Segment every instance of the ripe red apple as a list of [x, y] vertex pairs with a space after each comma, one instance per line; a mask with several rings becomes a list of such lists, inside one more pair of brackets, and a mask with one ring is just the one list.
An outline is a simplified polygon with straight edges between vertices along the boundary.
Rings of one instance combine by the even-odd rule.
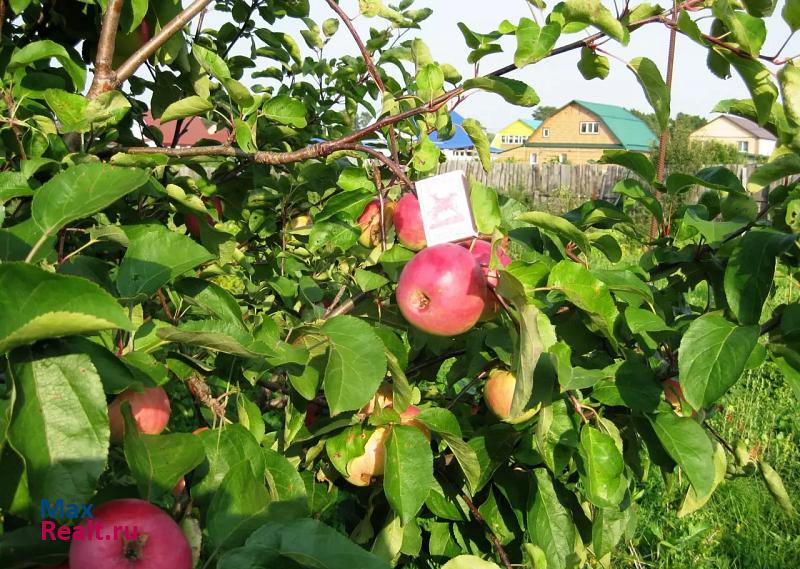
[[673, 378], [662, 381], [662, 387], [664, 391], [666, 401], [674, 407], [680, 409], [682, 403], [685, 399], [679, 381]]
[[[358, 224], [362, 231], [359, 242], [363, 247], [375, 247], [381, 243], [381, 230], [380, 199], [375, 199], [367, 205], [358, 220]], [[384, 230], [387, 231], [392, 227], [395, 207], [395, 202], [389, 201], [384, 201]]]
[[154, 388], [146, 388], [144, 392], [126, 391], [118, 395], [108, 407], [108, 412], [112, 441], [118, 443], [122, 441], [124, 433], [124, 423], [121, 411], [121, 404], [125, 401], [130, 401], [131, 411], [140, 432], [147, 434], [160, 434], [165, 428], [168, 423], [170, 415], [170, 403], [167, 395], [162, 387]]
[[92, 519], [84, 521], [82, 525], [92, 522], [92, 532], [97, 532], [101, 539], [73, 540], [70, 547], [69, 562], [71, 569], [192, 569], [193, 563], [190, 545], [177, 523], [167, 514], [152, 504], [138, 499], [122, 499], [105, 503], [96, 509]]
[[347, 464], [347, 471], [349, 474], [347, 481], [356, 486], [368, 486], [374, 477], [381, 476], [384, 472], [386, 449], [386, 442], [390, 432], [388, 428], [383, 427], [379, 427], [371, 435], [366, 444], [364, 454], [353, 459]]
[[394, 222], [396, 233], [401, 244], [412, 250], [418, 251], [426, 247], [426, 240], [419, 203], [417, 197], [411, 193], [407, 193], [400, 198], [396, 205], [394, 213]]
[[468, 250], [458, 245], [448, 243], [430, 247], [420, 252], [404, 267], [399, 279], [396, 295], [398, 305], [404, 317], [414, 326], [427, 333], [442, 336], [453, 336], [466, 332], [476, 324], [486, 305], [487, 290], [485, 278], [480, 267]]
[[[200, 221], [196, 214], [192, 213], [187, 213], [184, 217], [184, 222], [190, 234], [196, 238], [200, 238]], [[212, 202], [219, 218], [222, 219], [223, 212], [222, 203], [218, 196], [214, 196]], [[206, 222], [213, 227], [216, 223], [212, 216], [208, 215], [206, 217]], [[207, 204], [209, 202], [209, 198], [204, 197], [203, 202]]]
[[150, 23], [145, 16], [138, 28], [132, 32], [128, 33], [117, 33], [115, 40], [115, 46], [112, 64], [115, 69], [122, 65], [129, 57], [152, 38], [152, 32]]
[[488, 407], [497, 417], [504, 420], [509, 418], [511, 414], [511, 408], [516, 382], [516, 378], [508, 371], [499, 369], [495, 369], [490, 372], [489, 376], [484, 388], [484, 397]]
[[[492, 243], [488, 241], [476, 239], [462, 245], [468, 248], [486, 276], [488, 285], [492, 287], [497, 287], [499, 276], [497, 269], [490, 269], [492, 247]], [[497, 259], [504, 268], [512, 262], [503, 246], [501, 245], [496, 248], [496, 255]]]

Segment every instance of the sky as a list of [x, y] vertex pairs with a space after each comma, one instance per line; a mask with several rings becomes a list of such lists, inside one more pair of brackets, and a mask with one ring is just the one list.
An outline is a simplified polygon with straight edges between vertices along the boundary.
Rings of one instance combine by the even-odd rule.
[[[452, 64], [467, 78], [474, 74], [473, 66], [466, 61], [469, 50], [456, 23], [463, 22], [472, 30], [485, 33], [494, 30], [505, 18], [515, 24], [523, 17], [532, 17], [527, 0], [416, 0], [412, 8], [432, 7], [434, 13], [421, 24], [421, 29], [407, 33], [406, 38], [420, 37], [428, 44], [435, 60]], [[604, 80], [585, 81], [576, 68], [580, 50], [549, 58], [507, 75], [530, 84], [539, 94], [542, 105], [560, 106], [575, 98], [649, 111], [650, 107], [632, 72], [620, 61], [610, 58], [611, 74]], [[671, 109], [673, 116], [680, 112], [712, 117], [712, 109], [719, 100], [729, 98], [750, 98], [745, 85], [736, 74], [728, 80], [717, 79], [706, 69], [706, 50], [678, 34]], [[625, 61], [642, 55], [653, 60], [665, 76], [669, 33], [664, 25], [652, 24], [633, 32], [628, 47], [612, 41], [607, 43], [602, 48]], [[478, 119], [487, 130], [496, 131], [518, 118], [530, 118], [531, 109], [510, 105], [496, 95], [476, 92], [457, 108], [462, 115]], [[762, 53], [774, 54], [789, 36], [789, 29], [779, 15], [784, 0], [780, 0], [776, 14], [767, 19], [768, 34]], [[324, 57], [346, 54], [358, 55], [357, 46], [343, 24], [325, 48]], [[516, 43], [514, 36], [503, 37], [504, 52], [485, 57], [480, 63], [480, 73], [486, 73], [512, 62]], [[358, 15], [358, 0], [339, 0], [347, 13], [355, 19], [355, 25], [364, 38], [371, 26], [383, 27], [381, 22]], [[275, 23], [273, 30], [292, 33], [306, 54], [310, 52], [298, 32], [304, 25], [297, 20], [286, 18]], [[335, 15], [324, 0], [311, 0], [312, 10], [311, 17], [318, 22]], [[791, 39], [783, 53], [787, 56], [800, 54], [800, 33]], [[205, 21], [205, 27], [222, 24], [226, 15], [210, 14]], [[558, 45], [572, 42], [591, 33], [586, 31], [559, 38]], [[704, 30], [710, 26], [710, 19], [698, 23]], [[613, 1], [603, 1], [613, 11]]]

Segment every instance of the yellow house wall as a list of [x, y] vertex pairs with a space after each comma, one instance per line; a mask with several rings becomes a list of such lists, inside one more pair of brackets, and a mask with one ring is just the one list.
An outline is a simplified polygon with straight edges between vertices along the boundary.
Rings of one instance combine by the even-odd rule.
[[746, 141], [750, 144], [748, 152], [757, 154], [760, 153], [758, 146], [759, 140], [751, 134], [732, 122], [722, 117], [720, 117], [708, 123], [691, 134], [689, 139], [697, 141], [709, 141], [716, 140], [722, 143], [734, 145], [738, 148], [739, 141]]
[[552, 162], [558, 162], [560, 154], [567, 154], [567, 162], [571, 164], [583, 164], [600, 159], [604, 150], [601, 148], [556, 148], [552, 147], [540, 148], [527, 146], [515, 148], [497, 155], [495, 160], [499, 162], [510, 161], [530, 164], [530, 158], [531, 154], [537, 154], [537, 164], [544, 164]]
[[[529, 142], [577, 144], [581, 143], [588, 144], [618, 144], [619, 142], [598, 117], [574, 103], [567, 106], [557, 113], [546, 119], [530, 138]], [[600, 122], [600, 128], [598, 134], [580, 134], [580, 122]], [[542, 136], [544, 129], [549, 129], [549, 137]]]
[[505, 149], [514, 148], [520, 145], [510, 144], [505, 144], [501, 142], [503, 136], [515, 135], [522, 136], [526, 138], [530, 136], [533, 131], [534, 130], [521, 121], [517, 120], [504, 128], [494, 137], [491, 143], [492, 147]]

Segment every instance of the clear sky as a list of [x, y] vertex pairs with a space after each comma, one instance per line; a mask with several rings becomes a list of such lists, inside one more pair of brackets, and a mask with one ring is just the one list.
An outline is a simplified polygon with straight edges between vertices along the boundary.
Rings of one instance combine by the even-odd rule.
[[[466, 62], [468, 49], [456, 24], [462, 20], [471, 29], [480, 32], [493, 31], [504, 18], [516, 24], [520, 18], [532, 16], [527, 0], [417, 0], [412, 8], [431, 7], [434, 11], [433, 15], [421, 24], [421, 29], [408, 32], [407, 38], [420, 37], [428, 44], [436, 61], [451, 63], [467, 78], [474, 73], [473, 66]], [[543, 105], [559, 106], [573, 99], [583, 99], [649, 111], [649, 106], [633, 74], [619, 61], [611, 59], [611, 73], [606, 80], [585, 81], [576, 69], [578, 50], [550, 58], [508, 75], [528, 83], [537, 91]], [[672, 105], [672, 113], [683, 112], [709, 116], [714, 105], [721, 99], [750, 97], [742, 81], [737, 75], [725, 81], [717, 79], [705, 67], [705, 50], [688, 39], [678, 35]], [[631, 43], [626, 48], [612, 41], [604, 45], [604, 49], [625, 60], [638, 56], [650, 57], [665, 73], [669, 31], [661, 24], [651, 24], [631, 34]], [[530, 109], [510, 105], [495, 95], [478, 92], [458, 107], [460, 114], [479, 119], [486, 128], [493, 132], [517, 118], [530, 116]], [[789, 30], [780, 16], [781, 0], [775, 15], [767, 20], [768, 35], [763, 52], [772, 55], [781, 46], [789, 35]], [[485, 57], [480, 63], [480, 72], [485, 73], [512, 62], [516, 39], [510, 36], [503, 39], [505, 52]], [[343, 25], [325, 49], [325, 55], [358, 54], [355, 43]], [[274, 30], [292, 33], [304, 51], [309, 52], [298, 32], [303, 23], [288, 18], [276, 22]], [[324, 0], [312, 0], [312, 18], [319, 22], [335, 15]], [[374, 19], [356, 17], [355, 24], [364, 37], [368, 37], [369, 27], [381, 25]], [[783, 55], [800, 55], [800, 33], [788, 43]], [[339, 0], [351, 18], [358, 15], [358, 2], [354, 0]], [[560, 38], [558, 45], [572, 42], [589, 33], [585, 31]], [[221, 15], [215, 14], [206, 18], [205, 26], [210, 27], [223, 21]], [[700, 22], [702, 29], [711, 24], [709, 19]], [[604, 0], [605, 4], [613, 10], [613, 2]]]

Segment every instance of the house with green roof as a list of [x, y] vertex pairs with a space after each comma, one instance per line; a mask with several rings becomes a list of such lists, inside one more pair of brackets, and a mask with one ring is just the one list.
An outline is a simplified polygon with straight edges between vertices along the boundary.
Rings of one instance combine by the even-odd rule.
[[496, 156], [497, 160], [538, 164], [555, 162], [577, 164], [582, 164], [598, 160], [606, 150], [620, 149], [638, 152], [651, 152], [657, 144], [657, 137], [643, 121], [622, 107], [580, 100], [573, 100], [546, 119], [536, 128], [522, 145], [508, 149]]

